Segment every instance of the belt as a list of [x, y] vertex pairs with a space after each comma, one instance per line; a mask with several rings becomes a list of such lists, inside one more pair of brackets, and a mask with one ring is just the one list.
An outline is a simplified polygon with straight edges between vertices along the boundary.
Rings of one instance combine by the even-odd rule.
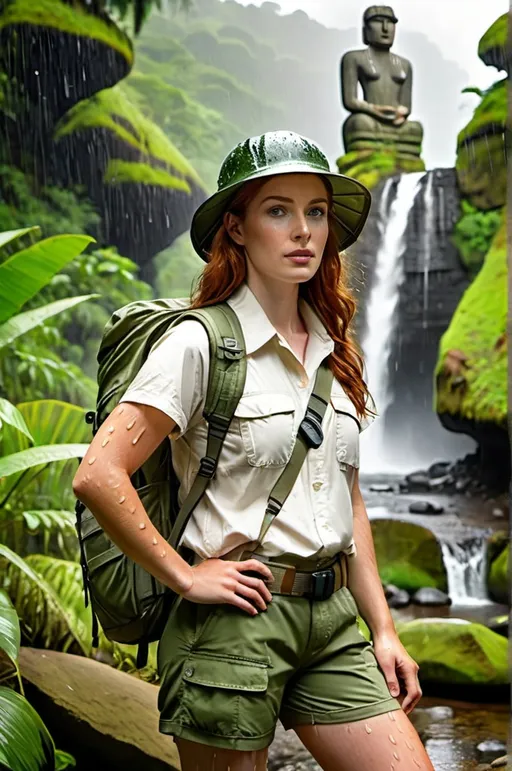
[[[342, 587], [348, 587], [348, 560], [346, 554], [341, 553], [336, 556], [332, 565], [325, 567], [320, 570], [315, 569], [309, 570], [299, 570], [293, 566], [280, 564], [276, 562], [261, 560], [270, 570], [275, 581], [267, 586], [271, 594], [280, 594], [319, 600], [327, 599], [336, 591]], [[250, 554], [252, 558], [258, 559], [258, 555]]]

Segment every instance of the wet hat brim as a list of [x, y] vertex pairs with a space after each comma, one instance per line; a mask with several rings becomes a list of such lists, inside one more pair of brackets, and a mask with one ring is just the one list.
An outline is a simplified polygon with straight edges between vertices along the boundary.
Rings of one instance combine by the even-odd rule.
[[310, 163], [294, 162], [259, 170], [217, 192], [200, 205], [193, 217], [190, 234], [194, 249], [204, 261], [208, 261], [208, 255], [214, 236], [222, 223], [224, 214], [228, 209], [230, 202], [240, 188], [251, 180], [283, 174], [296, 173], [312, 173], [326, 178], [331, 183], [333, 199], [332, 213], [334, 218], [334, 229], [338, 243], [338, 249], [342, 251], [354, 243], [360, 234], [368, 217], [371, 203], [371, 195], [368, 189], [355, 179], [336, 173], [327, 171], [320, 167], [316, 168]]

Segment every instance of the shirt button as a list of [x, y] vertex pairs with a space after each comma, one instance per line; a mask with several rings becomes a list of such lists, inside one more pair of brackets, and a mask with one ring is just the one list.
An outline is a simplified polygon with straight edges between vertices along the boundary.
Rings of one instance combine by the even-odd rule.
[[323, 483], [321, 482], [316, 482], [313, 484], [313, 488], [315, 491], [319, 491], [321, 488]]
[[184, 673], [186, 677], [190, 677], [193, 675], [194, 671], [193, 667], [190, 667], [186, 669]]

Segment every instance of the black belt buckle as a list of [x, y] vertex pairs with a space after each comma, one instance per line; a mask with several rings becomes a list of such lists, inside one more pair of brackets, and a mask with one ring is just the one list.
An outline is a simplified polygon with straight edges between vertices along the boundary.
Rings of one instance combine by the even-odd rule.
[[328, 569], [311, 573], [312, 579], [312, 589], [310, 595], [311, 598], [315, 600], [324, 600], [329, 598], [334, 592], [335, 578], [335, 574], [334, 569], [330, 568]]

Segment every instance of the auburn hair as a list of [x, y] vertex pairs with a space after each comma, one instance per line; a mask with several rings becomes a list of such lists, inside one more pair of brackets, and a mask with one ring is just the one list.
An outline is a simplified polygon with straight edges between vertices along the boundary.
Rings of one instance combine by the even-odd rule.
[[[363, 379], [363, 358], [350, 332], [350, 323], [358, 306], [348, 286], [348, 271], [344, 255], [338, 251], [333, 216], [329, 209], [329, 233], [320, 266], [313, 278], [299, 285], [299, 295], [311, 305], [334, 342], [334, 349], [328, 360], [331, 371], [353, 402], [360, 416], [373, 412], [366, 407], [368, 388]], [[225, 301], [244, 282], [246, 275], [246, 258], [242, 247], [236, 244], [222, 223], [214, 236], [208, 255], [209, 259], [202, 272], [193, 293], [191, 308], [199, 308]], [[268, 181], [267, 177], [247, 182], [240, 188], [226, 210], [243, 218], [249, 203], [263, 185]], [[329, 196], [332, 205], [331, 185], [324, 179]]]

